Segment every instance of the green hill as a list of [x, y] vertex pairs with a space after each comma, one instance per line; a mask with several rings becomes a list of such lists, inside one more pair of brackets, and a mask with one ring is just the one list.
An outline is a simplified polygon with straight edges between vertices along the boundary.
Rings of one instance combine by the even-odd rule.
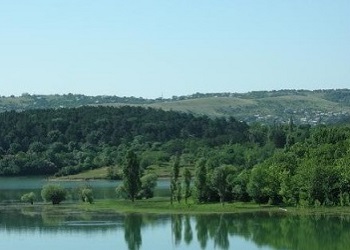
[[167, 99], [163, 98], [149, 99], [130, 97], [104, 96], [91, 96], [67, 94], [68, 95], [36, 95], [24, 94], [18, 97], [0, 97], [0, 111], [38, 109], [74, 107], [89, 105], [120, 106], [128, 105], [135, 106], [143, 106], [184, 112], [201, 115], [206, 115], [210, 117], [233, 116], [240, 120], [250, 123], [256, 122], [269, 123], [287, 123], [292, 116], [295, 123], [300, 124], [328, 124], [346, 122], [350, 120], [350, 89], [340, 89], [334, 90], [290, 90], [268, 91], [256, 91], [245, 93], [209, 93], [205, 94], [199, 93], [187, 96], [176, 96]]

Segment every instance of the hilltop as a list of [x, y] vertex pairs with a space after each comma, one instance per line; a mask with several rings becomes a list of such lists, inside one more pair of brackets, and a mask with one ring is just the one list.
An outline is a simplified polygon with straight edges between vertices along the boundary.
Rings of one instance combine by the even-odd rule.
[[312, 125], [321, 124], [331, 124], [350, 121], [350, 89], [330, 89], [328, 90], [288, 90], [266, 91], [256, 91], [245, 93], [197, 93], [186, 96], [174, 96], [171, 98], [165, 98], [149, 99], [133, 97], [103, 96], [89, 96], [72, 94], [60, 95], [37, 95], [23, 94], [20, 96], [0, 97], [0, 112], [13, 110], [18, 111], [22, 111], [32, 109], [69, 108], [90, 105], [117, 106], [126, 106], [124, 105], [151, 107], [159, 109], [178, 111], [212, 117], [226, 117], [233, 116], [240, 120], [250, 123], [258, 122], [271, 124], [274, 123], [287, 123], [291, 117], [296, 124], [308, 124]]

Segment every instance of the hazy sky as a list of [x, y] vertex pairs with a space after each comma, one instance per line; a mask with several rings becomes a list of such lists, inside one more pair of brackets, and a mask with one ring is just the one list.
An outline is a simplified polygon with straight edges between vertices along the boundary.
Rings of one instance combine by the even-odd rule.
[[91, 95], [113, 95], [151, 98], [163, 96], [184, 95], [200, 92], [245, 92], [255, 90], [343, 88], [350, 88], [350, 0], [156, 0], [14, 0], [0, 0], [0, 95], [20, 95], [26, 92], [32, 94], [52, 94], [75, 93]]

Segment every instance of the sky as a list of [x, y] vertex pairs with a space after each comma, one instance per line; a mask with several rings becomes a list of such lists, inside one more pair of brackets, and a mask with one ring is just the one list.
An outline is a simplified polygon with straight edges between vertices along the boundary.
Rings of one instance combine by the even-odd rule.
[[238, 93], [261, 90], [350, 88], [350, 0], [344, 0], [137, 0], [29, 0], [0, 0], [0, 96], [28, 94], [69, 94], [133, 96], [147, 98], [168, 97], [201, 93], [233, 92]]

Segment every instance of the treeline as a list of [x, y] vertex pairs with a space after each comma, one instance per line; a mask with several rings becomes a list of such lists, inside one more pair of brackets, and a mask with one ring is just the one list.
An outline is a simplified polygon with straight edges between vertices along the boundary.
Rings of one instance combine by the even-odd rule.
[[348, 89], [339, 89], [335, 90], [329, 90], [324, 92], [324, 98], [327, 100], [340, 103], [345, 106], [350, 106], [350, 90]]
[[233, 118], [227, 119], [223, 118], [211, 119], [205, 116], [196, 116], [189, 114], [145, 108], [124, 106], [119, 108], [107, 107], [88, 107], [64, 109], [35, 110], [20, 112], [5, 112], [0, 114], [0, 175], [48, 175], [52, 174], [63, 175], [76, 173], [85, 170], [105, 166], [114, 166], [123, 162], [127, 150], [131, 147], [137, 150], [143, 159], [142, 163], [144, 168], [157, 162], [167, 162], [172, 155], [184, 152], [195, 154], [200, 144], [206, 147], [214, 147], [226, 144], [244, 143], [249, 140], [249, 127], [244, 123], [238, 121]]
[[[300, 135], [300, 131], [290, 125], [287, 133], [286, 142], [283, 148], [274, 150], [273, 155], [265, 160], [258, 161], [250, 168], [239, 167], [231, 164], [218, 163], [218, 155], [204, 157], [197, 162], [195, 177], [195, 197], [199, 202], [222, 201], [249, 201], [253, 200], [258, 203], [282, 204], [300, 206], [316, 206], [327, 205], [350, 206], [350, 126], [329, 127], [323, 126], [309, 129], [302, 140], [296, 141], [296, 135]], [[239, 155], [232, 149], [232, 155]]]
[[88, 96], [80, 94], [72, 94], [72, 93], [61, 95], [39, 95], [24, 93], [20, 96], [0, 96], [0, 111], [39, 109], [57, 108], [61, 107], [70, 108], [86, 105], [110, 104], [114, 103], [143, 105], [173, 101], [189, 100], [194, 99], [216, 97], [231, 97], [247, 99], [257, 99], [275, 97], [300, 95], [298, 96], [314, 95], [323, 99], [349, 106], [350, 104], [350, 89], [322, 89], [318, 90], [290, 89], [280, 89], [282, 90], [262, 91], [255, 91], [244, 93], [218, 92], [220, 93], [195, 93], [190, 95], [174, 96], [167, 98], [160, 97], [155, 99], [147, 99], [140, 97], [130, 96], [132, 97], [106, 96]]
[[20, 111], [32, 109], [39, 109], [62, 108], [71, 108], [78, 107], [86, 105], [93, 105], [105, 103], [136, 104], [141, 105], [145, 104], [149, 104], [157, 102], [162, 100], [145, 99], [140, 97], [129, 97], [107, 96], [89, 96], [78, 94], [50, 95], [31, 95], [27, 93], [24, 93], [20, 96], [0, 96], [0, 111], [9, 111], [13, 110]]

